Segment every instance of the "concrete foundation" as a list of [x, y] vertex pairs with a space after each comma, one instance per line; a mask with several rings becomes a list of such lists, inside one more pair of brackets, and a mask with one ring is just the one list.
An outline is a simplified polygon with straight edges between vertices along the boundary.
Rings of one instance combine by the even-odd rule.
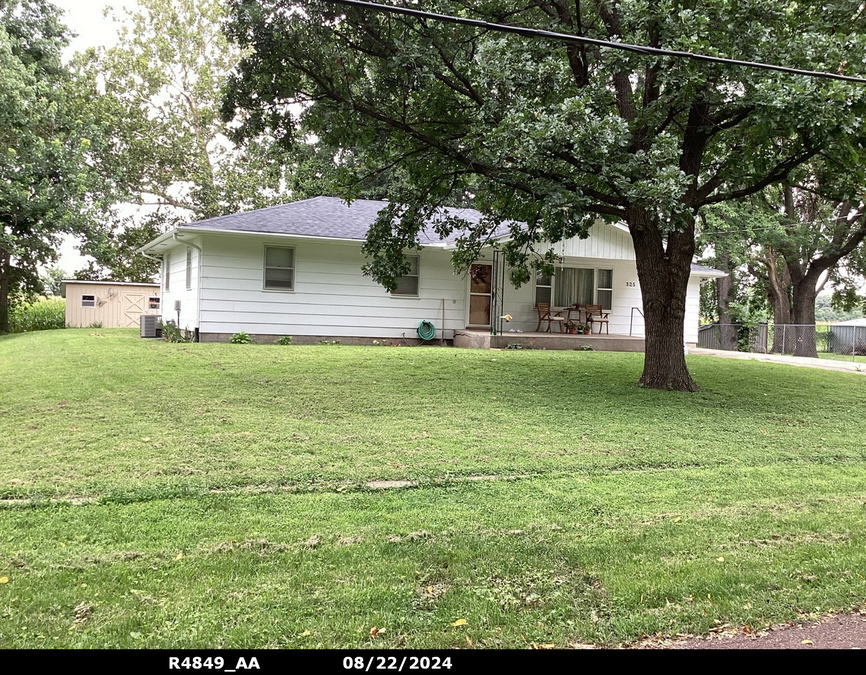
[[563, 333], [544, 333], [534, 332], [512, 333], [507, 332], [500, 335], [491, 335], [485, 331], [455, 330], [454, 347], [486, 349], [507, 349], [509, 344], [520, 345], [525, 348], [556, 350], [580, 350], [584, 344], [597, 351], [644, 352], [644, 338], [613, 334], [576, 335]]

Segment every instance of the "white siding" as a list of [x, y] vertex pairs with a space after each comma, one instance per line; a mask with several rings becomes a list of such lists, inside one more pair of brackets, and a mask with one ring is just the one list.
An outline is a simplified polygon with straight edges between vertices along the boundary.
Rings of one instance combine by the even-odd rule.
[[700, 310], [700, 288], [702, 279], [694, 276], [689, 279], [687, 293], [684, 332], [684, 341], [687, 343], [697, 343], [698, 339], [699, 318]]
[[[161, 281], [162, 301], [162, 307], [161, 314], [164, 321], [175, 321], [179, 327], [191, 330], [198, 325], [198, 321], [199, 251], [192, 247], [192, 261], [191, 290], [186, 289], [186, 274], [187, 244], [180, 242], [166, 252], [170, 255], [170, 289], [166, 291], [164, 273]], [[180, 301], [181, 307], [179, 319], [175, 306], [176, 301]], [[193, 242], [200, 246], [200, 238]]]
[[589, 230], [589, 237], [585, 239], [573, 238], [554, 244], [550, 247], [556, 255], [568, 258], [582, 258], [616, 260], [634, 260], [635, 256], [632, 241], [629, 233], [612, 224], [601, 221], [597, 221]]
[[[640, 290], [638, 284], [635, 263], [631, 261], [609, 260], [594, 258], [566, 258], [563, 263], [565, 267], [575, 267], [613, 270], [613, 301], [609, 319], [609, 332], [628, 336], [632, 306], [642, 310]], [[512, 285], [506, 285], [504, 296], [504, 313], [513, 315], [513, 320], [503, 326], [505, 332], [520, 330], [533, 332], [538, 324], [538, 316], [535, 306], [535, 280], [515, 290]], [[632, 334], [637, 337], [644, 337], [644, 328], [641, 316], [636, 310], [634, 316], [634, 325]], [[577, 322], [576, 314], [571, 318]], [[540, 330], [547, 329], [545, 323]], [[627, 286], [629, 282], [635, 286]], [[554, 325], [553, 330], [558, 330]]]
[[[431, 320], [439, 332], [442, 328], [442, 301], [445, 301], [445, 330], [448, 338], [454, 329], [465, 327], [465, 280], [452, 272], [449, 252], [432, 249], [424, 249], [420, 254], [419, 297], [393, 296], [360, 271], [364, 262], [359, 243], [324, 242], [320, 241], [217, 236], [204, 236], [200, 325], [201, 333], [234, 333], [242, 330], [254, 334], [387, 338], [414, 337], [417, 326], [423, 320]], [[290, 291], [264, 290], [264, 246], [291, 246], [295, 251], [294, 289]]]
[[[360, 270], [364, 262], [359, 243], [310, 240], [255, 236], [205, 234], [194, 241], [203, 249], [200, 269], [197, 250], [193, 248], [192, 290], [185, 288], [186, 243], [180, 243], [171, 249], [171, 289], [165, 293], [163, 280], [163, 318], [176, 320], [174, 301], [181, 300], [181, 328], [199, 327], [203, 334], [228, 334], [245, 331], [251, 334], [383, 338], [413, 337], [420, 321], [429, 320], [437, 327], [437, 339], [443, 327], [442, 304], [444, 299], [446, 337], [468, 325], [468, 282], [465, 276], [453, 274], [449, 251], [429, 248], [420, 251], [419, 297], [392, 296]], [[593, 229], [593, 237], [598, 231], [600, 242], [577, 241], [573, 246], [611, 253], [612, 258], [565, 256], [564, 266], [613, 270], [613, 304], [610, 315], [609, 333], [628, 335], [632, 316], [631, 335], [644, 337], [642, 305], [633, 253], [627, 258], [622, 246], [632, 247], [628, 235], [600, 222]], [[506, 281], [503, 310], [515, 318], [504, 326], [505, 331], [534, 331], [537, 324], [534, 280], [517, 290]], [[264, 290], [264, 246], [294, 247], [294, 287], [293, 291]], [[700, 278], [689, 281], [685, 333], [686, 342], [697, 341]]]

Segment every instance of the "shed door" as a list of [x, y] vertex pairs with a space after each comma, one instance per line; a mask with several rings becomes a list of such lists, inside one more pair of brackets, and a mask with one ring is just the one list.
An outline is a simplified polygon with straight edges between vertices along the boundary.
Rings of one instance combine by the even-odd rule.
[[125, 293], [123, 297], [123, 313], [121, 319], [122, 323], [122, 327], [138, 327], [140, 322], [140, 315], [143, 313], [149, 313], [146, 309], [146, 296], [138, 293]]
[[469, 326], [490, 326], [491, 318], [492, 276], [492, 265], [477, 263], [470, 266], [469, 319]]

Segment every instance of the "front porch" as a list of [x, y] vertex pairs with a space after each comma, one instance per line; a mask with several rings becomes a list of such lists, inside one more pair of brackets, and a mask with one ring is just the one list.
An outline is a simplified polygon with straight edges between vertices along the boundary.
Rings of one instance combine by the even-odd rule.
[[644, 352], [644, 338], [617, 334], [603, 334], [581, 335], [553, 332], [506, 332], [492, 336], [489, 330], [468, 328], [454, 330], [454, 346], [464, 348], [495, 349], [506, 349], [509, 344], [515, 344], [527, 349], [568, 350], [580, 350], [584, 344], [596, 351]]

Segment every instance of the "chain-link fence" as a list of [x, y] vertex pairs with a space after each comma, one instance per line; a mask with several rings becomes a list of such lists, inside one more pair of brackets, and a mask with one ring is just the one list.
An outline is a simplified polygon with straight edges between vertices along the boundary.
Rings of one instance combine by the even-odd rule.
[[804, 356], [816, 356], [820, 353], [827, 353], [856, 356], [866, 356], [866, 326], [820, 326], [805, 324], [760, 324], [749, 326], [738, 324], [710, 324], [699, 327], [698, 346], [709, 349]]

